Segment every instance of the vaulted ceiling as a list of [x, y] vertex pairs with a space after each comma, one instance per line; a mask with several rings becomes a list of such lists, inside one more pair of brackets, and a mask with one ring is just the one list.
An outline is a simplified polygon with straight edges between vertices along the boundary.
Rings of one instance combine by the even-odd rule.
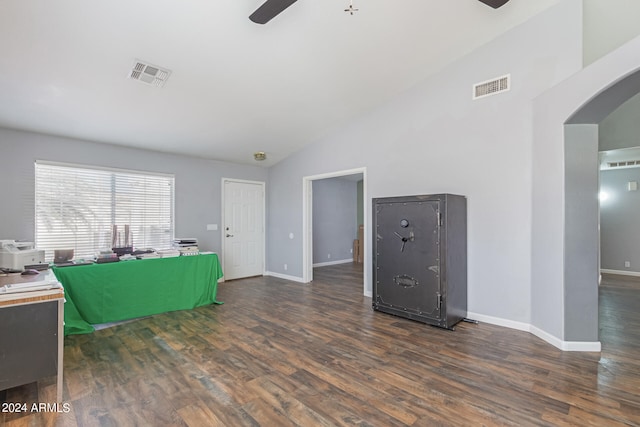
[[[0, 126], [81, 139], [184, 154], [252, 165], [254, 151], [266, 151], [268, 160], [260, 164], [270, 166], [304, 146], [338, 129], [350, 120], [406, 90], [472, 50], [558, 2], [554, 0], [513, 0], [495, 10], [476, 0], [352, 0], [356, 14], [345, 13], [349, 0], [300, 0], [264, 26], [251, 22], [247, 17], [261, 4], [261, 0], [2, 0], [0, 4]], [[172, 73], [162, 88], [127, 78], [136, 59], [167, 69]]]

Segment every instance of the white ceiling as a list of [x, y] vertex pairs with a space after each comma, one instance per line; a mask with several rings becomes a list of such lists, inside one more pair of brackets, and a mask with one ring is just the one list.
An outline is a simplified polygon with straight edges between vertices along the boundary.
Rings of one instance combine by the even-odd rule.
[[[512, 0], [498, 10], [474, 0], [353, 0], [358, 12], [352, 16], [344, 12], [349, 0], [300, 0], [266, 25], [253, 24], [247, 17], [261, 4], [261, 0], [0, 0], [0, 126], [64, 136], [254, 165], [253, 151], [266, 151], [268, 158], [262, 165], [269, 166], [419, 82], [446, 65], [559, 1], [555, 0]], [[172, 74], [162, 89], [126, 78], [136, 58], [172, 70]]]

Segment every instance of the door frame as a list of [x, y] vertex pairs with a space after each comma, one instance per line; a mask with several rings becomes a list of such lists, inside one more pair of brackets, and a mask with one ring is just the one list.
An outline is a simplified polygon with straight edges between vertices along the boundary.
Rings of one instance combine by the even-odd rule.
[[[228, 182], [234, 182], [244, 184], [260, 185], [262, 188], [262, 216], [261, 220], [262, 232], [262, 274], [265, 275], [266, 257], [266, 187], [266, 183], [263, 181], [256, 181], [239, 179], [227, 178], [223, 177], [221, 180], [221, 224], [220, 230], [221, 248], [221, 263], [223, 270], [223, 275], [225, 270], [226, 254], [225, 237], [226, 229], [225, 215], [226, 209], [226, 199], [225, 184]], [[225, 280], [224, 275], [219, 282], [223, 282]]]
[[353, 169], [338, 171], [303, 177], [303, 207], [302, 211], [303, 215], [303, 226], [302, 241], [303, 251], [302, 255], [303, 261], [303, 283], [310, 283], [313, 279], [313, 223], [312, 219], [313, 207], [312, 187], [313, 181], [323, 179], [340, 177], [357, 174], [362, 174], [363, 178], [363, 223], [364, 229], [362, 246], [364, 255], [363, 258], [363, 294], [368, 297], [372, 297], [372, 290], [366, 288], [369, 281], [369, 274], [371, 259], [369, 252], [368, 225], [368, 215], [369, 207], [367, 202], [368, 198], [367, 194], [367, 167], [362, 167]]

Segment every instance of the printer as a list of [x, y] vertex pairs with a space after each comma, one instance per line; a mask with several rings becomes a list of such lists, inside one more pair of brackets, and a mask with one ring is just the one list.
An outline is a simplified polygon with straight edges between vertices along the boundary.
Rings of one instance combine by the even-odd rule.
[[24, 270], [25, 266], [28, 265], [44, 264], [45, 255], [45, 251], [36, 249], [33, 242], [27, 242], [11, 240], [0, 240], [0, 268], [3, 268], [19, 270]]

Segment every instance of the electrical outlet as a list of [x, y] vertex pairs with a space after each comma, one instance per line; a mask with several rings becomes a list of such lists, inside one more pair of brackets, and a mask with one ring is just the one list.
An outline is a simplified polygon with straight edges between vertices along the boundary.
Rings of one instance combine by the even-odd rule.
[[286, 264], [284, 264], [284, 270], [287, 271], [288, 267], [288, 265]]
[[330, 259], [331, 258], [331, 254], [327, 254], [327, 258]]
[[625, 261], [624, 264], [625, 268], [630, 268], [630, 261]]

